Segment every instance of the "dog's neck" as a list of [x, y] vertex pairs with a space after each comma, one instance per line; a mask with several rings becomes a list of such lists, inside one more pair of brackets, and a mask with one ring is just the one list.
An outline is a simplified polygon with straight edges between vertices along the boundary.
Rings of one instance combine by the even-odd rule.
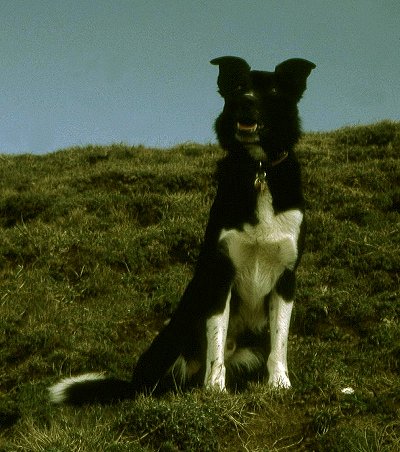
[[288, 151], [283, 151], [277, 155], [276, 159], [268, 162], [267, 157], [263, 149], [260, 145], [254, 144], [245, 145], [245, 149], [248, 151], [250, 156], [256, 161], [260, 163], [264, 167], [268, 165], [273, 167], [278, 165], [284, 161], [289, 155]]
[[268, 161], [266, 154], [261, 146], [252, 144], [245, 147], [249, 154], [254, 160], [258, 162], [259, 167], [255, 175], [254, 184], [254, 188], [258, 191], [264, 191], [267, 186], [267, 166], [271, 167], [275, 167], [285, 161], [289, 154], [287, 151], [282, 151], [274, 160]]
[[266, 155], [263, 149], [260, 145], [254, 144], [246, 144], [245, 147], [251, 157], [256, 161], [257, 161], [265, 163], [266, 161]]

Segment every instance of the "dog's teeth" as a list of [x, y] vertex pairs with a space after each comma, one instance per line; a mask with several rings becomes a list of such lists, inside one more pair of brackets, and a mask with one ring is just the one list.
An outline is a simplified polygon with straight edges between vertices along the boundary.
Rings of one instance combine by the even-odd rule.
[[256, 132], [257, 128], [257, 123], [252, 125], [243, 124], [239, 122], [237, 124], [237, 128], [238, 130], [250, 133], [252, 133]]

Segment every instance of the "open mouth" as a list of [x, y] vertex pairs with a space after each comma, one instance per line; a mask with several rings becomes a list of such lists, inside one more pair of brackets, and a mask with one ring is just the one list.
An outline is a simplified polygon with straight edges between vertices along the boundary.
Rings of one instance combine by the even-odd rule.
[[235, 136], [238, 141], [248, 143], [255, 143], [259, 141], [259, 136], [258, 131], [263, 127], [256, 122], [250, 123], [246, 123], [238, 121], [236, 124], [236, 132]]
[[257, 131], [258, 125], [257, 123], [250, 124], [246, 124], [239, 122], [237, 122], [237, 130], [241, 133], [254, 133]]

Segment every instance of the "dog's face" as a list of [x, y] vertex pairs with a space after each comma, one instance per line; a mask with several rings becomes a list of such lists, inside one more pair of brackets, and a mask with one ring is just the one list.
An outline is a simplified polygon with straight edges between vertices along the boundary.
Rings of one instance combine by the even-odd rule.
[[273, 72], [251, 70], [246, 61], [237, 57], [225, 56], [211, 61], [212, 64], [219, 66], [218, 86], [219, 91], [225, 102], [224, 109], [214, 125], [221, 146], [231, 152], [242, 149], [257, 146], [262, 148], [265, 153], [279, 151], [290, 147], [297, 141], [300, 129], [297, 108], [297, 104], [306, 88], [306, 80], [315, 64], [303, 59], [293, 59], [287, 60], [278, 65]]

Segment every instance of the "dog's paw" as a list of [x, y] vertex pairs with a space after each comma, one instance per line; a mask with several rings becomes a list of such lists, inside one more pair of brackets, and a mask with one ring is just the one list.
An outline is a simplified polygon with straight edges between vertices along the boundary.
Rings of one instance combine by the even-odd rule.
[[269, 360], [268, 365], [269, 376], [268, 383], [271, 388], [278, 389], [287, 389], [291, 387], [291, 384], [288, 375], [286, 366], [279, 362], [272, 362], [272, 360]]
[[206, 389], [209, 389], [221, 391], [225, 391], [225, 379], [226, 369], [223, 364], [217, 365], [211, 365], [210, 371], [206, 373], [205, 382], [204, 384]]
[[291, 387], [291, 383], [287, 375], [285, 374], [281, 374], [279, 375], [273, 375], [269, 377], [268, 383], [271, 388], [278, 389], [288, 389]]

